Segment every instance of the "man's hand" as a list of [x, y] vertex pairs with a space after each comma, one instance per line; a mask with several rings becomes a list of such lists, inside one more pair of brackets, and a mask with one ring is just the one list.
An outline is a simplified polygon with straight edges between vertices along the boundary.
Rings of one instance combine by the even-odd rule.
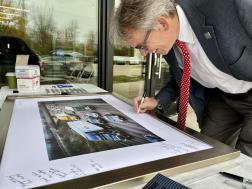
[[158, 100], [154, 99], [156, 98], [150, 97], [152, 98], [147, 97], [145, 98], [143, 103], [140, 105], [141, 100], [142, 96], [139, 96], [135, 98], [133, 102], [133, 107], [136, 112], [139, 106], [140, 110], [141, 111], [138, 111], [142, 113], [148, 111], [146, 110], [151, 110], [155, 108], [158, 104]]

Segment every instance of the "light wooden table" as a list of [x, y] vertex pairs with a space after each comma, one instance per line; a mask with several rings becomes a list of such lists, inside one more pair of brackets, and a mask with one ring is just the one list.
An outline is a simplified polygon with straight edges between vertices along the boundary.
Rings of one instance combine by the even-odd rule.
[[[224, 183], [224, 181], [229, 179], [219, 174], [220, 171], [224, 171], [252, 179], [252, 158], [245, 155], [241, 153], [240, 157], [220, 163], [190, 171], [187, 171], [183, 173], [168, 175], [163, 174], [169, 178], [193, 189], [235, 189], [235, 188]], [[126, 182], [100, 187], [95, 188], [97, 189], [142, 189], [143, 187], [153, 176], [151, 177], [146, 176], [146, 177], [137, 178]], [[233, 181], [240, 185], [242, 184], [239, 182]], [[246, 185], [250, 188], [252, 188], [252, 186]]]

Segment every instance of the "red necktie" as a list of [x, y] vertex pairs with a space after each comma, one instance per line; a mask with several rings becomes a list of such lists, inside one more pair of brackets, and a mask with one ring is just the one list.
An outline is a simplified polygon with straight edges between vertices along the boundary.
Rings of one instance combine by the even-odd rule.
[[186, 129], [185, 128], [186, 117], [188, 105], [189, 96], [190, 86], [190, 56], [184, 42], [177, 40], [176, 39], [176, 43], [180, 49], [181, 49], [184, 61], [183, 71], [180, 86], [180, 101], [179, 106], [178, 123], [178, 128], [182, 130]]

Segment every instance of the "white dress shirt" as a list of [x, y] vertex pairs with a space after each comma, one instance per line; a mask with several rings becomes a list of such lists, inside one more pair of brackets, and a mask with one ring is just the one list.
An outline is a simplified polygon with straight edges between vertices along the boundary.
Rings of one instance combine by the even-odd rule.
[[[209, 60], [197, 38], [184, 12], [178, 4], [176, 7], [180, 23], [180, 31], [178, 39], [185, 42], [190, 55], [191, 65], [191, 77], [207, 88], [218, 88], [226, 93], [230, 93], [234, 94], [239, 93], [245, 93], [252, 88], [252, 82], [249, 82], [237, 79], [232, 76], [225, 73], [216, 68], [214, 64]], [[183, 68], [183, 61], [179, 61], [180, 68]], [[179, 58], [175, 52], [177, 59]]]

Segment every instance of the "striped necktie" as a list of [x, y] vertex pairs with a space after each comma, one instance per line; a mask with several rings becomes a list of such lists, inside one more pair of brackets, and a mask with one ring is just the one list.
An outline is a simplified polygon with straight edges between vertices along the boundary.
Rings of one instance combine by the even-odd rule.
[[180, 130], [184, 130], [185, 128], [186, 117], [188, 106], [189, 97], [190, 83], [190, 56], [184, 42], [182, 41], [176, 40], [176, 43], [177, 45], [181, 50], [184, 61], [183, 71], [180, 86], [180, 97], [179, 108], [178, 121], [177, 119], [178, 126], [177, 126]]

